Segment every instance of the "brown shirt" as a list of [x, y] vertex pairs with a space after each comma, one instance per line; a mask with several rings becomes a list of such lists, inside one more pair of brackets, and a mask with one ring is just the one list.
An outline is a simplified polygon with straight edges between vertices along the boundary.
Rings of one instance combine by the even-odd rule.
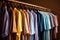
[[23, 23], [22, 21], [23, 26], [22, 30], [23, 28], [22, 36], [22, 40], [28, 40], [28, 39], [27, 36], [28, 38], [27, 34], [30, 34], [29, 22], [29, 16], [27, 12], [25, 12], [27, 11], [23, 9], [23, 11], [21, 8], [20, 10], [22, 14], [22, 19]]
[[[9, 28], [9, 40], [16, 40], [15, 36], [16, 37], [16, 35], [14, 33], [18, 31], [16, 29], [14, 29], [15, 31], [12, 31], [13, 30], [13, 25], [16, 28], [16, 25], [15, 25], [17, 23], [13, 24], [15, 20], [15, 17], [14, 16], [16, 16], [13, 14], [14, 12], [13, 9], [10, 6], [9, 13], [10, 13], [10, 28]], [[13, 19], [14, 18], [14, 19]]]

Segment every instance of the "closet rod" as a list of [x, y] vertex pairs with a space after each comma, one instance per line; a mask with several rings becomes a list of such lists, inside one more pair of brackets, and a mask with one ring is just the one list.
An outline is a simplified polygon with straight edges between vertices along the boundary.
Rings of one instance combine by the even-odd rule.
[[25, 5], [30, 6], [41, 9], [46, 11], [50, 12], [52, 11], [48, 8], [44, 8], [46, 7], [39, 6], [32, 4], [27, 3], [19, 1], [7, 1], [10, 2], [19, 3]]

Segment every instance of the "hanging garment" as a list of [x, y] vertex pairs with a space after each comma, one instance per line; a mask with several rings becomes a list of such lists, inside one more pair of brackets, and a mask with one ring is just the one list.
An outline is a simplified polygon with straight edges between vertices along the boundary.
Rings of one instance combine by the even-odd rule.
[[12, 18], [11, 19], [12, 23], [10, 27], [12, 26], [12, 30], [11, 28], [12, 32], [10, 36], [10, 39], [12, 40], [16, 40], [16, 36], [17, 30], [17, 21], [16, 23], [17, 17], [17, 13], [14, 12], [16, 12], [14, 8], [13, 10], [11, 7], [12, 13]]
[[[13, 38], [12, 34], [13, 22], [13, 11], [12, 7], [9, 7], [8, 11], [10, 15], [10, 23], [9, 32], [9, 36], [8, 40], [13, 40], [14, 39], [15, 40], [15, 38]], [[15, 34], [14, 33], [14, 35], [15, 35]]]
[[[20, 36], [22, 31], [22, 17], [20, 11], [18, 11], [15, 7], [14, 10], [11, 8], [12, 12], [11, 16], [11, 20], [10, 29], [9, 40], [20, 40]], [[11, 34], [11, 32], [12, 32], [12, 33]]]
[[40, 12], [45, 18], [46, 30], [47, 30], [51, 29], [51, 25], [50, 20], [48, 13], [49, 12], [37, 11]]
[[48, 13], [50, 19], [51, 27], [52, 29], [54, 26], [53, 18], [51, 14], [52, 13]]
[[37, 15], [32, 9], [31, 12], [33, 14], [34, 18], [34, 24], [35, 32], [35, 36], [34, 40], [38, 40], [38, 28], [37, 19]]
[[53, 30], [52, 31], [53, 35], [52, 36], [52, 40], [55, 40], [57, 36], [56, 29], [57, 28], [56, 25], [56, 15], [52, 14], [51, 14], [53, 18], [54, 26]]
[[53, 15], [54, 14], [50, 13], [49, 14], [51, 18], [52, 29], [54, 27], [55, 27]]
[[28, 10], [27, 11], [29, 15], [30, 20], [29, 18], [30, 22], [30, 31], [31, 29], [30, 33], [31, 35], [35, 34], [34, 23], [34, 17], [32, 13]]
[[16, 20], [16, 14], [18, 13], [15, 13], [14, 9], [12, 14], [13, 16], [13, 28], [12, 33], [17, 33], [17, 30], [16, 25], [17, 27]]
[[15, 8], [14, 9], [14, 10], [16, 18], [16, 27], [17, 31], [16, 36], [16, 40], [20, 40], [20, 38], [22, 30], [22, 16], [20, 11]]
[[9, 32], [9, 15], [7, 10], [7, 6], [6, 5], [4, 9], [5, 9], [4, 19], [3, 28], [2, 33], [2, 37], [4, 37], [8, 36]]
[[[6, 6], [2, 6], [1, 8], [0, 6], [0, 40], [2, 39], [3, 40], [8, 40], [8, 36], [9, 32], [8, 27], [9, 29], [9, 15], [7, 9], [7, 7]], [[8, 26], [7, 24], [8, 22]], [[5, 19], [5, 20], [4, 21], [4, 19]]]
[[56, 28], [55, 26], [56, 33], [55, 38], [57, 39], [58, 27], [58, 18], [55, 14], [55, 18]]
[[38, 38], [39, 36], [38, 40], [43, 40], [43, 35], [44, 27], [43, 23], [44, 25], [43, 17], [39, 12], [34, 10], [34, 11], [37, 15], [37, 19], [38, 25]]
[[27, 21], [28, 29], [29, 33], [26, 35], [27, 39], [28, 40], [29, 40], [30, 35], [29, 37], [30, 33], [30, 24], [29, 19], [29, 15], [27, 11], [23, 9], [24, 14], [25, 13]]
[[55, 21], [54, 14], [50, 13], [48, 15], [52, 18], [50, 18], [52, 30], [51, 28], [50, 33], [50, 38], [51, 40], [55, 40], [55, 32], [54, 34], [55, 27], [55, 23], [54, 19]]
[[55, 38], [56, 40], [57, 36], [58, 30], [57, 31], [58, 25], [57, 17], [58, 16], [54, 15], [54, 21], [55, 25], [54, 32]]
[[54, 26], [54, 22], [53, 18], [52, 13], [48, 13], [50, 20], [51, 25], [50, 34], [50, 40], [52, 40], [53, 32], [52, 31]]
[[30, 33], [29, 22], [29, 15], [25, 13], [28, 13], [24, 10], [20, 9], [20, 10], [22, 14], [22, 18], [23, 22], [22, 20], [23, 29], [22, 27], [23, 30], [21, 35], [22, 39], [22, 40], [26, 40], [29, 39], [29, 36], [27, 38], [27, 33], [29, 35]]
[[24, 14], [25, 13], [27, 21], [28, 29], [30, 35], [30, 24], [29, 19], [29, 15], [27, 11], [23, 9]]
[[39, 12], [42, 14], [43, 14], [43, 15], [45, 19], [46, 30], [45, 30], [44, 35], [44, 37], [45, 35], [44, 40], [50, 40], [50, 35], [48, 31], [50, 31], [51, 27], [50, 19], [48, 13], [48, 12], [38, 11]]
[[[35, 40], [34, 39], [35, 30], [34, 25], [34, 17], [31, 11], [27, 10], [27, 11], [29, 15], [30, 20], [29, 18], [30, 22], [30, 40]], [[32, 36], [32, 39], [31, 38]]]
[[40, 32], [43, 32], [44, 30], [44, 20], [43, 22], [44, 19], [42, 15], [37, 11], [33, 11], [37, 14], [37, 16], [38, 28]]
[[22, 10], [20, 10], [23, 16], [24, 21], [23, 19], [24, 23], [23, 21], [24, 24], [24, 28], [25, 26], [24, 32], [25, 34], [29, 34], [30, 33], [29, 30], [27, 19], [26, 13]]
[[55, 28], [57, 34], [58, 32], [58, 18], [55, 14], [55, 23], [56, 27]]
[[45, 34], [49, 36], [46, 36], [46, 40], [50, 40], [50, 33], [51, 25], [50, 18], [48, 14], [48, 12], [46, 12], [46, 13], [49, 21], [47, 22], [50, 23], [46, 26], [50, 28], [46, 31], [48, 32]]

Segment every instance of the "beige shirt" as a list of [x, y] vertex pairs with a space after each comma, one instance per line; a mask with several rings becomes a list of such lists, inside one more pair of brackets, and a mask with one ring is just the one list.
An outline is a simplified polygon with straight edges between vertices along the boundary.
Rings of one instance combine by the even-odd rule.
[[27, 10], [22, 9], [24, 10], [20, 9], [20, 10], [22, 14], [22, 16], [23, 20], [22, 18], [23, 23], [22, 21], [23, 27], [22, 38], [22, 40], [28, 40], [28, 35], [26, 34], [30, 34], [30, 30], [29, 26], [30, 28], [29, 21], [29, 16], [27, 12], [25, 11]]

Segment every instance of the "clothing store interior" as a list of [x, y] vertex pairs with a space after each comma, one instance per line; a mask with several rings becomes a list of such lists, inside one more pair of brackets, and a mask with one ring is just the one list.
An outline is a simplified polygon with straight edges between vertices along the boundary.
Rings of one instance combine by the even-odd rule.
[[59, 12], [60, 8], [60, 0], [1, 0], [0, 3], [0, 40], [60, 40], [60, 26], [59, 28], [60, 24], [60, 17], [59, 19], [60, 15], [60, 10]]

